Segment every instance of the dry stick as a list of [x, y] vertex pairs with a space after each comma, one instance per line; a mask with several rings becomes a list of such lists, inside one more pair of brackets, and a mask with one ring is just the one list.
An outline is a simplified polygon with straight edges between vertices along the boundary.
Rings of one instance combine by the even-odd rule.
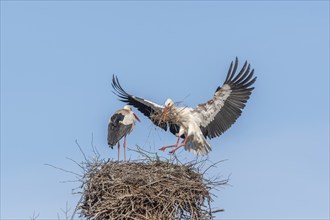
[[89, 161], [88, 160], [85, 154], [79, 144], [77, 140], [75, 140], [75, 142], [82, 154], [83, 154], [85, 161]]
[[227, 161], [227, 158], [226, 160], [222, 160], [212, 164], [206, 169], [204, 171], [202, 174], [204, 175], [210, 168], [215, 167], [217, 167], [215, 166], [221, 162]]
[[92, 132], [91, 143], [92, 149], [95, 156], [98, 158], [100, 157], [100, 155], [96, 147], [93, 142], [93, 134]]
[[84, 171], [85, 171], [83, 166], [71, 158], [67, 157], [64, 157], [67, 159], [73, 162], [77, 165]]
[[77, 210], [79, 209], [79, 205], [81, 202], [83, 198], [83, 197], [82, 195], [78, 202], [71, 216], [70, 220], [73, 220], [75, 215], [76, 215]]
[[35, 220], [39, 217], [40, 213], [37, 214], [37, 216], [34, 210], [32, 217], [30, 217], [30, 220]]
[[73, 174], [77, 176], [81, 177], [83, 176], [72, 171], [66, 170], [62, 168], [54, 166], [54, 165], [49, 164], [45, 164], [43, 165], [49, 166], [56, 169], [69, 173]]

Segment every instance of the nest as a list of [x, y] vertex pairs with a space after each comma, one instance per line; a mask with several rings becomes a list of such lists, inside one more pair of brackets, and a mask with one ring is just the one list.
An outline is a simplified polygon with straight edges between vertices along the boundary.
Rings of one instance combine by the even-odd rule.
[[212, 219], [212, 213], [217, 212], [211, 210], [210, 204], [212, 200], [210, 190], [212, 187], [226, 184], [228, 180], [215, 182], [205, 179], [204, 175], [192, 164], [176, 164], [170, 161], [162, 161], [158, 159], [157, 160], [121, 162], [115, 161], [104, 161], [91, 164], [84, 176], [84, 181], [81, 201], [77, 208], [80, 213], [80, 217], [88, 219], [139, 219], [143, 220], [174, 219]]

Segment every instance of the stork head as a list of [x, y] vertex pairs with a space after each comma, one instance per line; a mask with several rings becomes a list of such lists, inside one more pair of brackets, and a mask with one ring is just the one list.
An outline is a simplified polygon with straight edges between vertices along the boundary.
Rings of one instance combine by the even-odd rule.
[[122, 108], [131, 112], [132, 115], [133, 113], [134, 118], [138, 121], [140, 122], [140, 120], [132, 110], [132, 107], [130, 105], [126, 105]]
[[166, 107], [169, 108], [172, 106], [174, 106], [174, 102], [169, 98], [165, 101], [165, 109]]
[[130, 105], [126, 105], [122, 108], [129, 111], [132, 111], [132, 107]]
[[168, 113], [173, 106], [174, 106], [174, 102], [169, 98], [165, 101], [165, 106], [163, 116], [163, 121], [166, 121], [168, 114]]

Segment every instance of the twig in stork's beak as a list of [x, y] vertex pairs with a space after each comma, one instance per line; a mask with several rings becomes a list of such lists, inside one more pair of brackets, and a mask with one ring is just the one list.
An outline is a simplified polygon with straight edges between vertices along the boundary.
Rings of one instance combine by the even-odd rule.
[[164, 111], [163, 118], [163, 120], [164, 122], [168, 113], [169, 109], [167, 106], [165, 106]]
[[140, 120], [134, 112], [133, 114], [134, 116], [137, 121], [142, 122]]

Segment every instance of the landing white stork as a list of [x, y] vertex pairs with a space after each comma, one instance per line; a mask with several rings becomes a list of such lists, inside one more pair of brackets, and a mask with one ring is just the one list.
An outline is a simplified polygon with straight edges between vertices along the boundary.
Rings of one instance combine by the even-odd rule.
[[[171, 133], [175, 134], [178, 138], [176, 144], [159, 148], [164, 151], [167, 148], [175, 148], [169, 153], [173, 153], [178, 149], [184, 146], [185, 150], [198, 154], [206, 154], [212, 149], [206, 138], [210, 139], [219, 136], [234, 124], [241, 113], [254, 88], [250, 86], [256, 81], [256, 77], [252, 78], [255, 70], [250, 71], [250, 64], [245, 63], [237, 75], [238, 60], [236, 56], [235, 65], [231, 62], [227, 76], [222, 86], [217, 88], [212, 99], [202, 104], [198, 105], [195, 109], [187, 107], [177, 107], [171, 99], [167, 99], [164, 106], [151, 102], [151, 101], [128, 94], [121, 86], [117, 77], [113, 76], [112, 85], [115, 91], [113, 92], [120, 98], [119, 100], [134, 106], [141, 112], [152, 120], [153, 123], [165, 130], [169, 127]], [[162, 120], [152, 117], [156, 114], [160, 114], [163, 116]], [[179, 144], [180, 138], [184, 138], [181, 144]]]
[[108, 144], [113, 150], [113, 146], [117, 144], [118, 142], [118, 161], [120, 157], [120, 145], [119, 141], [124, 137], [124, 159], [126, 162], [126, 138], [127, 134], [131, 133], [135, 124], [136, 121], [140, 121], [139, 119], [132, 110], [131, 106], [127, 105], [124, 108], [117, 111], [113, 114], [109, 120], [108, 127]]

